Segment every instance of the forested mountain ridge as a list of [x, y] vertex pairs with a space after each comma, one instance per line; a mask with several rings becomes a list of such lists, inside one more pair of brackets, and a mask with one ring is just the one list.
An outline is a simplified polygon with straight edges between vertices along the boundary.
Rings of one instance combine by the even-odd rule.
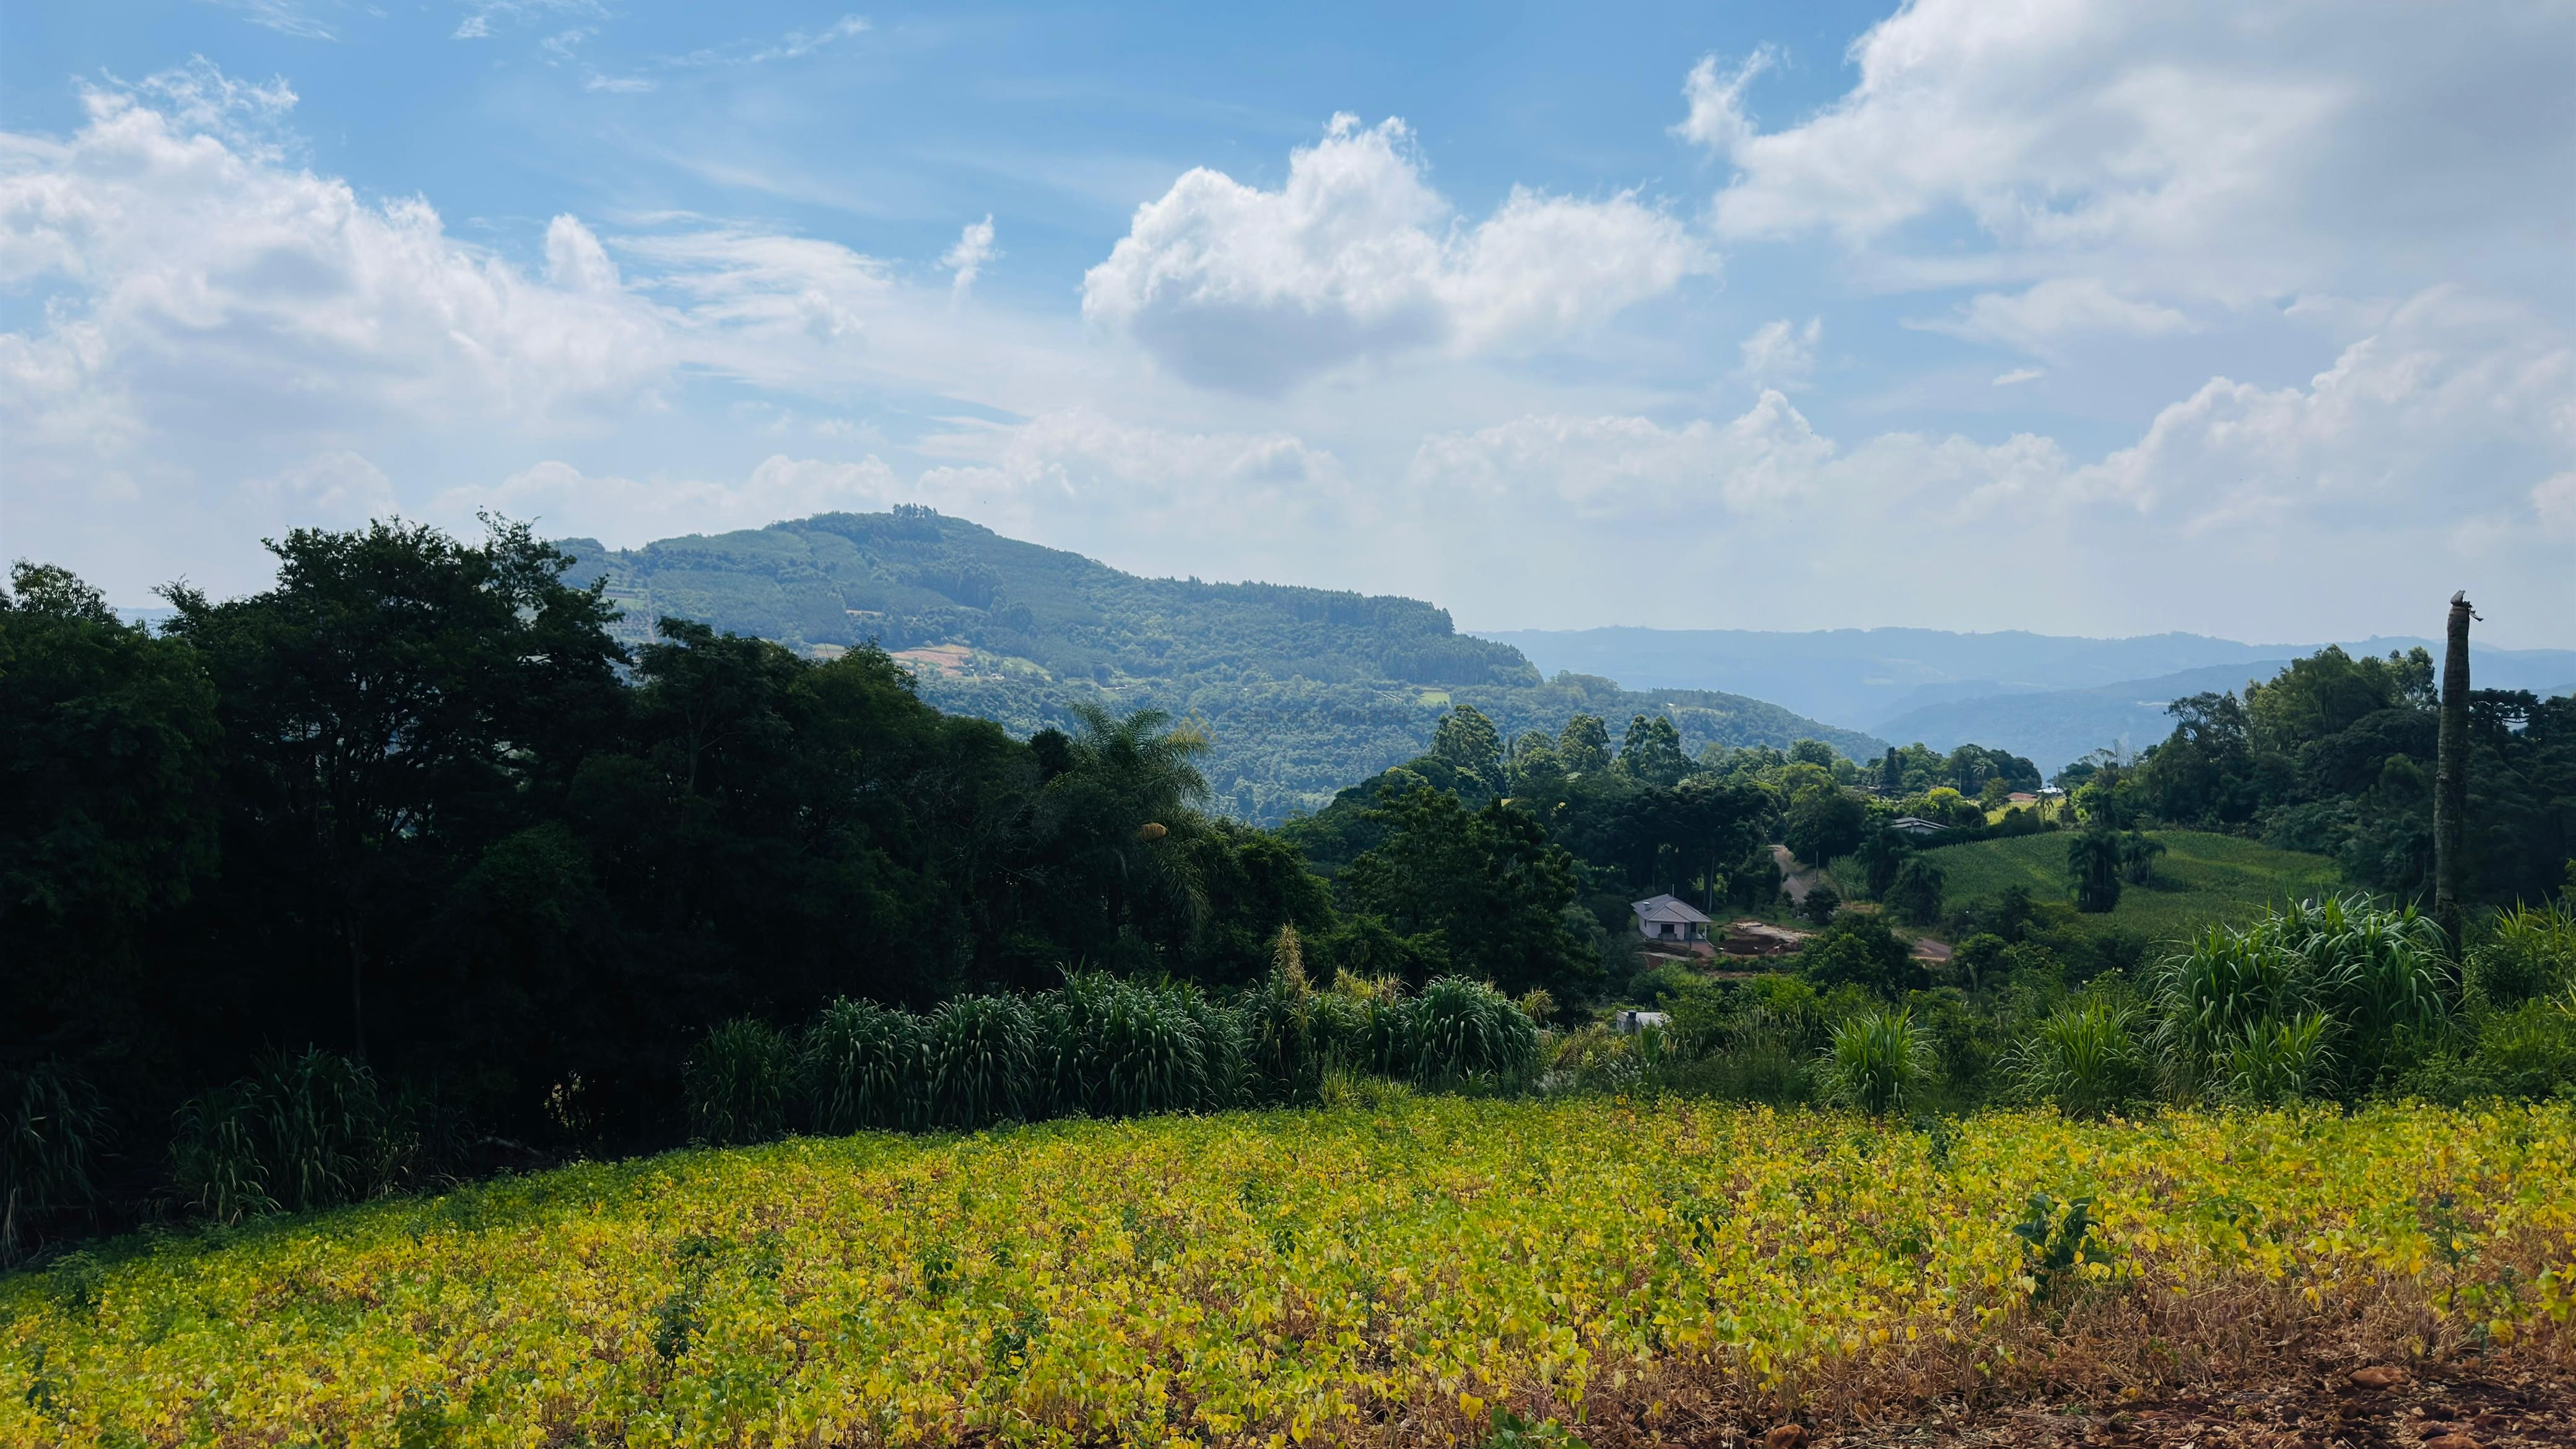
[[1238, 817], [1268, 823], [1328, 803], [1335, 791], [1424, 751], [1446, 706], [1471, 702], [1507, 734], [1560, 728], [1578, 713], [1623, 722], [1639, 713], [1670, 718], [1688, 749], [1821, 740], [1854, 757], [1876, 754], [1882, 742], [1752, 698], [1701, 689], [1628, 690], [1608, 679], [1563, 673], [1549, 681], [1514, 647], [1456, 632], [1448, 612], [1422, 600], [1280, 585], [1144, 578], [919, 507], [879, 514], [830, 514], [734, 533], [660, 540], [633, 550], [610, 550], [591, 539], [560, 540], [578, 582], [605, 577], [627, 641], [643, 642], [660, 616], [684, 618], [822, 655], [876, 640], [911, 667], [925, 701], [946, 712], [991, 718], [1019, 735], [1068, 722], [1078, 702], [1124, 711], [1148, 706], [1201, 722], [1214, 738], [1204, 767], [1222, 806]]

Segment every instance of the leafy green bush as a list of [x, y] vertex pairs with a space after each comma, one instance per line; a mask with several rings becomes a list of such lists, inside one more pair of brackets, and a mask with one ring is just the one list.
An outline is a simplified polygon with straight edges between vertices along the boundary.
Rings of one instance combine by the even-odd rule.
[[1843, 912], [1804, 946], [1796, 959], [1799, 972], [1821, 989], [1852, 982], [1892, 1002], [1931, 984], [1928, 971], [1911, 957], [1909, 943], [1896, 935], [1876, 911]]
[[794, 1047], [784, 1034], [757, 1019], [741, 1018], [716, 1027], [683, 1064], [683, 1095], [692, 1139], [714, 1145], [734, 1145], [772, 1140], [786, 1129], [790, 1096], [799, 1074]]
[[2576, 1095], [2576, 987], [2559, 996], [2529, 1001], [2513, 1009], [2481, 1011], [2466, 1050], [2439, 1053], [2408, 1074], [2404, 1085], [2411, 1095], [2454, 1106], [2482, 1098], [2533, 1099]]
[[2494, 1083], [2498, 1095], [2535, 1098], [2576, 1091], [2576, 991], [2560, 999], [2528, 1002], [2516, 1010], [2491, 1016], [2483, 1023], [2473, 1061], [2474, 1070]]
[[2153, 1075], [2149, 1058], [2137, 1034], [2135, 1009], [2109, 1000], [2095, 999], [2066, 1005], [2044, 1019], [2014, 1054], [2013, 1067], [2016, 1088], [2028, 1099], [2054, 1104], [2071, 1117], [2099, 1118], [2127, 1109], [2150, 1092]]
[[1915, 1027], [1907, 1010], [1901, 1008], [1872, 1010], [1837, 1026], [1819, 1064], [1819, 1082], [1825, 1100], [1881, 1117], [1918, 1099], [1937, 1070], [1930, 1042]]

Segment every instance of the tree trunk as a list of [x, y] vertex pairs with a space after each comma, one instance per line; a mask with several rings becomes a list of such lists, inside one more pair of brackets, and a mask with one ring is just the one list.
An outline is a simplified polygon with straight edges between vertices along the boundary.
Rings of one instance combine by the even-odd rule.
[[2440, 702], [2438, 757], [2435, 797], [2435, 917], [2455, 958], [2460, 950], [2466, 802], [2468, 702], [2470, 689], [2469, 628], [2474, 611], [2463, 593], [2455, 593], [2449, 610]]

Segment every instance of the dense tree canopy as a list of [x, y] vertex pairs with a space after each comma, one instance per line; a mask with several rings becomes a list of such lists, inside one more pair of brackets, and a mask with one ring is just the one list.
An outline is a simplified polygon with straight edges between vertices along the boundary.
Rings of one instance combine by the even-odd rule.
[[[2099, 760], [2086, 769], [2077, 798], [2088, 813], [2119, 829], [2150, 821], [2256, 835], [2272, 845], [2333, 855], [2356, 883], [2410, 898], [2430, 889], [2432, 792], [2437, 730], [2432, 660], [2424, 650], [2358, 659], [2330, 646], [2238, 696], [2209, 692], [2173, 702], [2174, 731], [2130, 766]], [[2467, 843], [2471, 894], [2489, 902], [2541, 899], [2554, 887], [2576, 846], [2576, 698], [2540, 699], [2526, 692], [2479, 690], [2471, 698]]]
[[[1199, 766], [1205, 735], [1157, 714], [1075, 709], [1068, 728], [1018, 743], [996, 724], [932, 710], [889, 656], [864, 647], [827, 662], [674, 618], [629, 653], [601, 590], [571, 586], [563, 556], [512, 524], [470, 544], [421, 527], [381, 524], [350, 532], [297, 531], [278, 542], [275, 586], [226, 602], [174, 588], [175, 615], [159, 637], [119, 623], [94, 592], [57, 570], [22, 565], [0, 600], [0, 728], [10, 780], [0, 805], [1, 1073], [56, 1068], [105, 1085], [122, 1120], [153, 1125], [187, 1093], [242, 1074], [262, 1052], [317, 1045], [358, 1058], [513, 1136], [650, 1133], [669, 1117], [680, 1055], [713, 1022], [746, 1012], [790, 1018], [837, 994], [926, 1007], [965, 989], [1048, 987], [1076, 968], [1240, 984], [1258, 974], [1281, 925], [1329, 938], [1342, 923], [1326, 885], [1281, 838], [1214, 819]], [[1462, 935], [1459, 970], [1525, 972], [1527, 953], [1487, 966]]]

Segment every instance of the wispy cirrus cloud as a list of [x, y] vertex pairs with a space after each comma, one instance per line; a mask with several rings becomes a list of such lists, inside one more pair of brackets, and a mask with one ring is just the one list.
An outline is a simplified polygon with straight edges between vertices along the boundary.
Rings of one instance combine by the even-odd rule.
[[551, 17], [582, 16], [605, 19], [608, 13], [601, 0], [466, 0], [465, 13], [450, 38], [462, 40], [491, 38], [498, 27], [531, 24]]
[[220, 8], [233, 12], [248, 23], [283, 34], [305, 39], [334, 40], [338, 38], [333, 25], [324, 18], [324, 11], [342, 7], [313, 3], [309, 0], [206, 0]]
[[770, 39], [746, 39], [662, 59], [661, 64], [674, 68], [757, 64], [808, 57], [867, 32], [873, 27], [865, 18], [852, 13], [816, 30], [792, 30]]

